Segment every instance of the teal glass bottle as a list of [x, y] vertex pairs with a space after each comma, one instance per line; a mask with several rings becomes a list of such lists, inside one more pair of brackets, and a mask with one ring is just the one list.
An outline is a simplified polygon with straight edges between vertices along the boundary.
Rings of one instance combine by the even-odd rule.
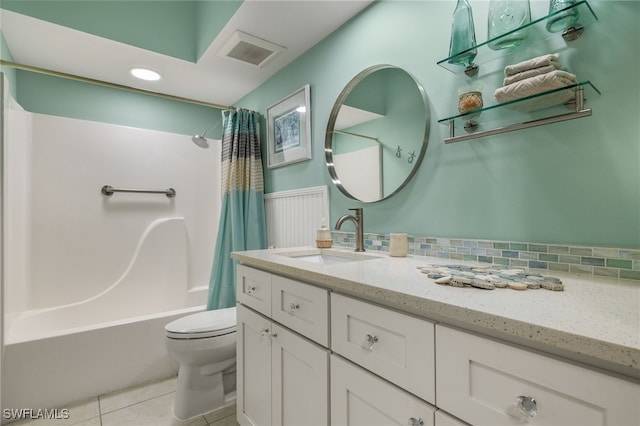
[[[578, 21], [580, 17], [579, 12], [577, 7], [569, 8], [576, 5], [576, 0], [550, 0], [549, 11], [549, 15], [554, 15], [547, 19], [546, 27], [547, 31], [554, 33], [562, 31], [570, 27]], [[568, 8], [571, 9], [564, 10]]]
[[490, 49], [497, 50], [519, 46], [527, 38], [528, 32], [528, 28], [522, 29], [517, 29], [531, 22], [531, 17], [529, 0], [490, 0], [489, 4], [488, 21], [488, 45]]
[[473, 61], [477, 54], [475, 33], [472, 10], [467, 0], [457, 0], [457, 4], [453, 14], [449, 54], [449, 63], [460, 65], [467, 67], [472, 65]]

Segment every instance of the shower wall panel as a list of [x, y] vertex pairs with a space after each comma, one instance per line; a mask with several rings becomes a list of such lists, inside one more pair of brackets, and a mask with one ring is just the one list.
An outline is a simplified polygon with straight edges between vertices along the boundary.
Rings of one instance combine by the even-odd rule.
[[31, 211], [32, 147], [32, 114], [26, 111], [11, 97], [7, 96], [4, 106], [4, 156], [3, 161], [4, 173], [3, 177], [5, 234], [4, 271], [5, 284], [4, 293], [5, 299], [12, 301], [4, 306], [5, 314], [12, 314], [25, 310], [27, 305], [27, 288], [30, 278], [29, 264], [30, 260]]
[[[175, 284], [192, 289], [208, 285], [218, 223], [220, 200], [220, 145], [214, 142], [211, 149], [202, 149], [192, 143], [189, 136], [46, 115], [33, 114], [31, 182], [30, 261], [28, 267], [30, 274], [26, 297], [26, 309], [38, 309], [78, 302], [99, 294], [119, 279], [127, 268], [142, 236], [152, 222], [165, 218], [184, 218], [187, 236], [188, 268], [184, 281]], [[121, 188], [161, 190], [175, 188], [176, 198], [169, 198], [161, 194], [116, 193], [111, 196], [102, 195], [101, 188], [105, 185]], [[180, 242], [166, 241], [158, 244], [176, 245]], [[157, 267], [171, 267], [165, 264]]]

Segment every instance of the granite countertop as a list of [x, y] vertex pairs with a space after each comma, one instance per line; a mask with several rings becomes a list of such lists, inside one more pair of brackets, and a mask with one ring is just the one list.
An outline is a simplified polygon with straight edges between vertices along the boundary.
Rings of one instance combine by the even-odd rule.
[[[565, 286], [563, 292], [540, 289], [519, 291], [508, 289], [484, 290], [470, 287], [460, 288], [436, 284], [417, 268], [423, 265], [463, 264], [488, 266], [483, 264], [420, 256], [397, 258], [378, 252], [366, 252], [367, 260], [327, 265], [314, 263], [285, 255], [306, 250], [312, 254], [317, 248], [296, 248], [258, 250], [232, 253], [232, 257], [244, 264], [325, 287], [334, 291], [355, 296], [439, 322], [464, 328], [508, 341], [636, 378], [640, 378], [640, 286], [637, 282], [548, 271], [535, 270], [544, 275], [560, 278]], [[330, 249], [348, 256], [356, 255], [351, 249]]]

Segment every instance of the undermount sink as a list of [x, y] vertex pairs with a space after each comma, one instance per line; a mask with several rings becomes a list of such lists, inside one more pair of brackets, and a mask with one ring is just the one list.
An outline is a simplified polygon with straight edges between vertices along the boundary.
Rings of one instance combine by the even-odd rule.
[[378, 257], [360, 253], [326, 249], [305, 249], [297, 251], [277, 253], [282, 256], [303, 260], [313, 263], [325, 265], [331, 265], [375, 259]]

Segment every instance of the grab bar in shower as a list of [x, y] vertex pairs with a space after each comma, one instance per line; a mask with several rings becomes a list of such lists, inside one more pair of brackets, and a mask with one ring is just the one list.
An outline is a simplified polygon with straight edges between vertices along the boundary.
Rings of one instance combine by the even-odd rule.
[[161, 194], [165, 194], [168, 198], [172, 198], [176, 196], [176, 192], [173, 188], [169, 188], [165, 190], [151, 190], [135, 189], [131, 189], [115, 188], [109, 185], [105, 185], [101, 188], [101, 192], [103, 195], [110, 196], [117, 192], [138, 193]]

